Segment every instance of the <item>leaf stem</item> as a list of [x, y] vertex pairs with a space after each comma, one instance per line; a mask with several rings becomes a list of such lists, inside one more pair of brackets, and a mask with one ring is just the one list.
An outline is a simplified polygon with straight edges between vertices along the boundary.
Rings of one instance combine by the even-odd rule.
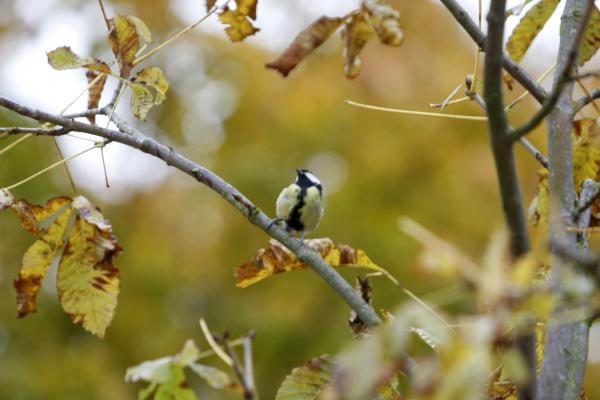
[[16, 146], [22, 142], [32, 137], [34, 135], [30, 133], [29, 133], [25, 135], [16, 140], [4, 148], [0, 150], [0, 156]]
[[95, 145], [82, 151], [71, 156], [63, 159], [49, 166], [26, 178], [14, 184], [4, 188], [7, 190], [11, 190], [26, 183], [35, 178], [49, 171], [54, 168], [63, 164], [92, 150], [98, 148], [102, 147], [106, 144], [103, 142], [97, 142]]
[[479, 116], [460, 115], [454, 114], [449, 114], [426, 112], [409, 110], [389, 108], [382, 107], [360, 103], [349, 100], [344, 100], [345, 103], [356, 107], [379, 111], [412, 115], [421, 116], [426, 116], [442, 118], [455, 119], [467, 120], [476, 121], [487, 121], [487, 117]]

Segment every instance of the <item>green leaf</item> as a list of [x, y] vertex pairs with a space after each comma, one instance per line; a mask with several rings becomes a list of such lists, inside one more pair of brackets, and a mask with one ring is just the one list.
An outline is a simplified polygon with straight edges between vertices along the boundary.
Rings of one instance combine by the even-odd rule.
[[135, 116], [141, 120], [145, 120], [148, 112], [154, 105], [154, 97], [149, 89], [145, 86], [141, 84], [132, 83], [129, 85], [132, 92], [131, 95], [131, 101], [130, 106], [132, 111]]
[[322, 44], [337, 30], [344, 20], [341, 18], [333, 18], [322, 16], [297, 35], [288, 48], [274, 61], [266, 64], [266, 67], [277, 70], [285, 77], [308, 55]]
[[93, 58], [85, 57], [81, 57], [72, 51], [70, 47], [66, 46], [62, 46], [55, 49], [47, 53], [48, 62], [53, 69], [60, 70], [73, 69], [83, 67], [90, 64], [94, 64], [97, 62]]
[[169, 83], [166, 79], [162, 70], [157, 67], [148, 67], [139, 71], [132, 81], [149, 87], [155, 91], [153, 103], [157, 105], [163, 102], [166, 97], [166, 93], [169, 88]]
[[333, 358], [327, 355], [324, 355], [311, 360], [302, 366], [293, 369], [291, 373], [287, 376], [277, 392], [275, 400], [311, 400], [316, 399], [323, 390], [328, 387], [332, 379], [332, 376], [336, 368]]
[[594, 6], [584, 34], [580, 50], [578, 64], [580, 66], [584, 64], [594, 56], [600, 46], [600, 12], [598, 8]]
[[159, 385], [155, 393], [154, 400], [196, 400], [197, 398], [195, 394], [187, 385], [184, 372], [183, 367], [179, 365], [171, 364], [167, 381], [163, 384]]
[[541, 0], [526, 13], [512, 33], [506, 45], [506, 49], [511, 58], [517, 62], [521, 60], [533, 41], [555, 10], [560, 0]]

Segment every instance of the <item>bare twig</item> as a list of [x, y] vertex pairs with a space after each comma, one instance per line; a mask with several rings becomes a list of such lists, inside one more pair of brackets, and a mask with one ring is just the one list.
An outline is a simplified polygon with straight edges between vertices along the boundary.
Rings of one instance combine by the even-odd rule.
[[[440, 0], [443, 5], [449, 10], [456, 20], [465, 30], [477, 45], [482, 49], [486, 47], [486, 37], [483, 32], [479, 29], [477, 25], [469, 16], [465, 9], [459, 4], [457, 0]], [[506, 55], [502, 54], [501, 60], [505, 70], [510, 74], [526, 89], [530, 92], [539, 103], [543, 103], [547, 95], [545, 90], [521, 67]]]
[[580, 218], [581, 214], [588, 210], [598, 197], [600, 194], [600, 183], [594, 181], [590, 179], [586, 179], [583, 184], [583, 188], [578, 202], [577, 208], [573, 212], [573, 220], [577, 221]]
[[461, 115], [453, 114], [435, 113], [410, 110], [399, 109], [382, 107], [365, 104], [349, 100], [345, 100], [346, 104], [361, 108], [392, 113], [396, 113], [420, 116], [437, 117], [439, 118], [456, 119], [478, 121], [487, 121], [487, 117], [479, 116]]
[[[523, 203], [515, 162], [512, 143], [507, 141], [508, 123], [504, 109], [502, 87], [503, 42], [505, 19], [506, 0], [492, 0], [487, 18], [488, 24], [488, 35], [485, 48], [484, 96], [489, 123], [491, 142], [499, 183], [504, 215], [510, 234], [510, 242], [511, 256], [515, 259], [527, 253], [530, 248], [527, 226]], [[529, 379], [526, 383], [518, 387], [519, 399], [535, 399], [536, 362], [535, 337], [532, 333], [516, 339], [516, 346], [522, 355], [526, 364]]]
[[597, 99], [600, 99], [600, 89], [595, 89], [588, 95], [583, 96], [583, 97], [575, 102], [574, 109], [575, 112], [578, 112], [587, 105]]
[[[304, 245], [285, 230], [276, 224], [271, 224], [271, 219], [266, 215], [239, 191], [230, 184], [209, 170], [187, 158], [177, 151], [152, 139], [125, 123], [116, 113], [112, 113], [112, 120], [118, 126], [119, 130], [108, 129], [47, 113], [18, 104], [0, 95], [0, 105], [32, 119], [48, 122], [61, 126], [67, 130], [87, 133], [101, 137], [111, 141], [118, 142], [152, 155], [164, 161], [169, 165], [189, 175], [219, 194], [252, 223], [288, 248], [301, 260], [321, 276], [357, 313], [364, 322], [370, 326], [378, 325], [380, 320], [373, 308], [357, 295], [351, 285], [316, 252]], [[106, 115], [111, 111], [103, 108], [102, 113]]]
[[210, 331], [203, 317], [199, 321], [200, 326], [204, 336], [207, 342], [216, 355], [222, 360], [229, 366], [232, 367], [234, 363], [230, 356], [225, 352], [223, 350], [218, 344], [213, 335]]
[[[530, 142], [524, 137], [519, 138], [519, 142], [525, 149], [527, 151], [534, 156], [534, 157], [544, 168], [548, 168], [548, 161], [546, 157]], [[467, 91], [467, 95], [477, 104], [483, 109], [486, 110], [485, 102], [479, 94]], [[510, 125], [507, 126], [511, 129]]]
[[[221, 345], [225, 352], [232, 361], [232, 367], [238, 380], [242, 387], [244, 395], [244, 400], [254, 400], [256, 399], [253, 381], [253, 378], [248, 379], [248, 372], [242, 365], [237, 355], [229, 343], [227, 332], [221, 337], [216, 338], [220, 345]], [[248, 339], [244, 345], [244, 354], [245, 356], [244, 363], [247, 369], [247, 363], [252, 362], [251, 349], [251, 339]], [[252, 372], [252, 367], [250, 367], [250, 372]], [[250, 355], [246, 353], [250, 351]]]
[[588, 0], [584, 9], [575, 33], [572, 38], [572, 42], [568, 44], [570, 49], [560, 72], [555, 79], [555, 83], [551, 92], [544, 102], [542, 106], [531, 119], [520, 127], [514, 129], [509, 135], [509, 140], [515, 141], [535, 129], [549, 114], [553, 109], [563, 92], [563, 89], [568, 83], [573, 81], [571, 77], [573, 68], [575, 67], [580, 45], [582, 41], [587, 23], [594, 7], [594, 0]]

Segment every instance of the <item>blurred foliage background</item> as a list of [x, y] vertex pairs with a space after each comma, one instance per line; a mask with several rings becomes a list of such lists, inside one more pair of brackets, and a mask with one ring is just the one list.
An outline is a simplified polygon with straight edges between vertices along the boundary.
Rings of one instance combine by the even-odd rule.
[[[441, 101], [472, 71], [474, 47], [444, 9], [431, 1], [397, 1], [392, 3], [401, 12], [406, 42], [399, 48], [387, 48], [373, 41], [364, 50], [363, 73], [354, 81], [343, 78], [341, 44], [337, 35], [285, 79], [263, 65], [278, 55], [261, 47], [261, 33], [248, 43], [231, 44], [223, 33], [195, 30], [153, 58], [151, 64], [163, 67], [171, 84], [166, 103], [152, 110], [148, 122], [136, 125], [230, 181], [271, 216], [278, 191], [293, 179], [295, 167], [310, 167], [323, 179], [327, 196], [325, 218], [316, 234], [366, 250], [375, 262], [392, 272], [407, 288], [449, 311], [470, 307], [452, 297], [454, 283], [434, 280], [418, 267], [418, 245], [397, 230], [397, 217], [410, 216], [478, 260], [492, 231], [502, 225], [501, 209], [485, 123], [379, 113], [345, 106], [344, 99], [402, 108], [428, 110], [428, 103]], [[197, 320], [204, 316], [212, 329], [238, 336], [254, 328], [257, 385], [263, 399], [271, 398], [287, 373], [310, 358], [340, 350], [353, 340], [347, 325], [348, 307], [311, 271], [280, 275], [243, 290], [234, 287], [233, 271], [269, 239], [206, 187], [163, 165], [122, 161], [108, 166], [112, 187], [88, 183], [90, 174], [101, 183], [100, 155], [95, 153], [92, 164], [71, 164], [82, 193], [94, 201], [111, 221], [125, 251], [118, 260], [123, 281], [117, 314], [102, 341], [70, 323], [58, 305], [52, 278], [48, 278], [39, 299], [39, 313], [17, 321], [12, 281], [16, 277], [22, 254], [33, 239], [21, 229], [12, 213], [0, 213], [0, 399], [131, 399], [141, 386], [123, 383], [125, 368], [146, 360], [177, 352], [188, 337], [203, 343]], [[0, 157], [0, 186], [7, 186], [59, 159], [50, 138], [35, 138]], [[152, 30], [155, 42], [160, 42], [184, 26], [171, 2], [131, 0], [107, 3], [107, 10], [140, 16]], [[12, 48], [32, 39], [40, 25], [25, 18], [30, 1], [0, 2], [0, 53], [9, 58]], [[104, 26], [96, 2], [52, 0], [47, 12], [76, 12], [92, 41], [80, 53], [108, 57]], [[16, 195], [38, 203], [71, 191], [63, 170], [59, 169], [15, 190]], [[526, 203], [535, 194], [537, 164], [522, 150], [517, 152]], [[375, 307], [390, 309], [407, 298], [389, 282], [374, 281]], [[193, 387], [204, 399], [239, 398], [211, 390], [192, 378]], [[290, 13], [300, 28], [312, 21], [300, 6], [289, 5]], [[529, 99], [510, 114], [513, 121], [523, 120], [534, 107]], [[466, 103], [447, 109], [453, 113], [483, 115], [476, 105]], [[0, 87], [26, 87], [29, 81], [17, 82], [3, 69]], [[17, 125], [17, 118], [11, 114], [0, 112], [1, 126]], [[270, 2], [259, 3], [259, 27], [270, 11]], [[588, 383], [600, 375], [600, 364], [589, 364]], [[46, 63], [43, 52], [67, 43], [54, 43], [48, 48], [35, 48], [40, 63]], [[532, 135], [532, 141], [544, 149], [543, 127]], [[198, 0], [192, 9], [201, 17], [205, 5]], [[112, 143], [106, 153], [124, 151]], [[1, 94], [18, 98], [19, 90], [6, 93]], [[345, 271], [349, 280], [359, 272]], [[40, 87], [40, 96], [53, 98]], [[291, 40], [298, 30], [286, 33]]]

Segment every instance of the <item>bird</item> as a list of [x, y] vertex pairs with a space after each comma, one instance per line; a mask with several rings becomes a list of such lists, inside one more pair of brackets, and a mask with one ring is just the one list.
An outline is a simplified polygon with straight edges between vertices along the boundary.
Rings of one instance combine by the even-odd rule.
[[289, 233], [301, 235], [301, 241], [304, 241], [305, 235], [315, 230], [318, 226], [323, 215], [322, 196], [323, 190], [321, 182], [312, 172], [307, 169], [296, 169], [297, 175], [295, 182], [284, 188], [279, 195], [276, 202], [276, 214], [277, 218], [271, 222], [283, 222]]

